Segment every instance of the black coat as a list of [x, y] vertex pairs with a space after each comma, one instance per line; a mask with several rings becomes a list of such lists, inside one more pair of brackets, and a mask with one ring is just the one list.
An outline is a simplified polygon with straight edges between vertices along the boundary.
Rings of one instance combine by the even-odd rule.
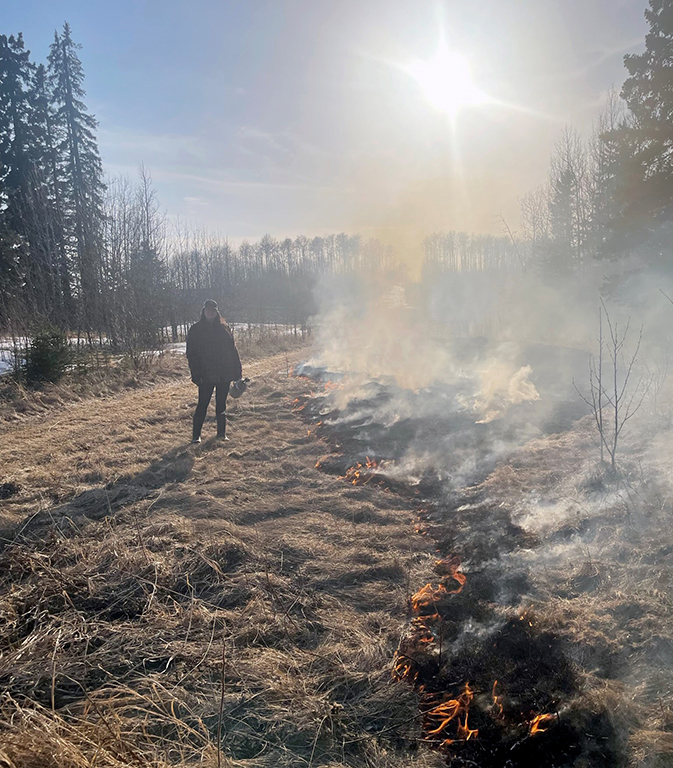
[[192, 378], [200, 383], [214, 383], [239, 380], [242, 376], [242, 371], [240, 359], [230, 330], [227, 325], [219, 322], [219, 317], [211, 322], [204, 317], [190, 328], [187, 337], [186, 353]]

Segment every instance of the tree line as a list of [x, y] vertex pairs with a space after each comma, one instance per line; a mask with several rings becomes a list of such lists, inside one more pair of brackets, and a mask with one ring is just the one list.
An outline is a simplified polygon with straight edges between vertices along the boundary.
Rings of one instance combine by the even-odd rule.
[[[104, 341], [115, 347], [150, 346], [178, 336], [183, 325], [193, 320], [204, 298], [220, 300], [230, 321], [253, 323], [281, 322], [305, 328], [316, 307], [316, 285], [323, 274], [399, 268], [394, 249], [375, 240], [347, 234], [279, 239], [266, 235], [257, 242], [233, 244], [211, 233], [170, 224], [162, 214], [149, 172], [141, 166], [135, 183], [125, 178], [105, 179], [96, 137], [97, 121], [85, 105], [84, 72], [69, 24], [54, 35], [45, 63], [34, 63], [21, 35], [0, 35], [0, 331], [29, 331], [28, 322], [43, 321], [84, 339]], [[568, 127], [553, 154], [547, 183], [522, 198], [522, 234], [515, 238], [503, 220], [503, 235], [498, 237], [451, 232], [430, 234], [425, 243], [427, 273], [537, 270], [553, 278], [580, 278], [602, 260], [626, 260], [634, 254], [663, 269], [671, 264], [669, 238], [673, 208], [673, 0], [651, 0], [646, 14], [650, 27], [643, 54], [624, 57], [628, 75], [620, 95], [612, 93], [589, 141]]]
[[284, 322], [305, 327], [314, 307], [312, 291], [318, 276], [328, 271], [358, 269], [364, 264], [384, 269], [392, 257], [389, 249], [374, 241], [344, 234], [312, 238], [300, 237], [278, 241], [267, 235], [256, 243], [243, 242], [237, 247], [209, 233], [170, 226], [162, 215], [149, 172], [141, 165], [137, 183], [121, 177], [105, 181], [96, 135], [97, 121], [85, 106], [84, 71], [68, 23], [56, 33], [45, 63], [34, 63], [21, 35], [0, 35], [0, 328], [27, 331], [29, 323], [44, 322], [89, 341], [107, 341], [114, 347], [148, 345], [177, 336], [180, 326], [193, 319], [202, 301], [209, 296], [221, 300], [230, 319], [242, 322]]
[[578, 277], [603, 261], [625, 262], [636, 256], [643, 266], [668, 271], [672, 266], [670, 241], [673, 207], [673, 0], [651, 0], [645, 14], [649, 26], [644, 53], [625, 56], [624, 63], [628, 74], [620, 93], [612, 92], [590, 138], [586, 141], [571, 127], [566, 128], [552, 155], [548, 182], [525, 196], [521, 204], [523, 239], [529, 248], [531, 259], [544, 273], [556, 278]]
[[[136, 182], [123, 177], [105, 180], [96, 138], [97, 123], [84, 104], [83, 69], [68, 23], [52, 42], [46, 64], [34, 64], [21, 35], [0, 37], [0, 331], [27, 337], [36, 323], [47, 323], [88, 342], [104, 342], [115, 348], [145, 348], [179, 338], [206, 298], [215, 298], [223, 307], [228, 320], [239, 323], [284, 323], [306, 331], [309, 317], [317, 311], [315, 287], [324, 274], [388, 271], [398, 268], [393, 249], [376, 240], [348, 234], [276, 239], [267, 234], [255, 243], [245, 241], [236, 246], [210, 232], [168, 223], [161, 210], [150, 174], [141, 164]], [[511, 247], [504, 239], [451, 233], [431, 237], [426, 244], [427, 254], [443, 269], [467, 268], [467, 264], [488, 266], [494, 258], [507, 260]]]

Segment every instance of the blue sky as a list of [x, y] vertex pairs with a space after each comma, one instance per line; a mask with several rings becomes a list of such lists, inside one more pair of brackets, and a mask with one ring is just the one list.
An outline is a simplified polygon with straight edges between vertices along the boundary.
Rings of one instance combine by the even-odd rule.
[[[519, 196], [545, 180], [551, 149], [568, 122], [588, 134], [609, 87], [623, 83], [623, 53], [641, 50], [646, 28], [643, 14], [647, 0], [433, 0], [158, 0], [103, 2], [96, 0], [23, 0], [2, 9], [2, 33], [23, 32], [34, 59], [44, 60], [55, 29], [68, 20], [79, 43], [86, 76], [87, 104], [100, 122], [99, 141], [107, 171], [133, 176], [141, 160], [151, 172], [165, 212], [239, 240], [271, 233], [279, 236], [358, 230], [370, 234], [401, 227], [420, 231], [449, 228], [496, 233], [501, 213], [517, 229]], [[400, 66], [412, 60], [429, 58], [437, 47], [443, 29], [448, 45], [469, 59], [476, 84], [500, 103], [461, 113], [454, 132]]]

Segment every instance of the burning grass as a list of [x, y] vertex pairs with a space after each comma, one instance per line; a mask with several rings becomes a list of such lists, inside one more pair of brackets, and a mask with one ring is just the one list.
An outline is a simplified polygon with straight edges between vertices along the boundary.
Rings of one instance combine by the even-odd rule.
[[[670, 434], [654, 423], [643, 423], [625, 445], [621, 471], [617, 476], [595, 467], [595, 445], [588, 420], [572, 421], [548, 436], [527, 428], [519, 413], [510, 444], [502, 445], [506, 425], [468, 423], [450, 414], [444, 419], [450, 441], [429, 422], [422, 401], [415, 419], [390, 418], [391, 404], [406, 402], [390, 385], [374, 384], [345, 396], [328, 394], [308, 403], [302, 414], [322, 421], [321, 435], [335, 447], [335, 454], [321, 458], [319, 467], [333, 473], [351, 456], [367, 456], [338, 473], [355, 484], [398, 490], [417, 507], [416, 529], [438, 553], [437, 579], [419, 587], [409, 602], [410, 619], [393, 658], [392, 676], [417, 692], [425, 741], [439, 750], [451, 766], [664, 766], [673, 759], [668, 735], [673, 729], [667, 701], [673, 690], [670, 659], [673, 614], [664, 594], [671, 582], [673, 541], [667, 534], [673, 487], [669, 481]], [[484, 430], [490, 430], [497, 453], [470, 471], [471, 484], [461, 488], [454, 478], [466, 478], [462, 456], [428, 452], [420, 471], [409, 471], [408, 447], [426, 441], [459, 447], [472, 444], [481, 452], [489, 445]]]
[[[91, 410], [73, 406], [66, 419], [55, 413], [5, 432], [0, 458], [14, 473], [2, 480], [18, 490], [2, 500], [5, 547], [0, 560], [0, 682], [5, 692], [0, 704], [1, 756], [9, 766], [224, 765], [475, 766], [663, 766], [670, 763], [673, 616], [669, 602], [673, 545], [666, 533], [673, 495], [665, 482], [652, 482], [654, 468], [671, 464], [666, 434], [655, 432], [628, 447], [631, 458], [619, 480], [596, 472], [590, 457], [591, 435], [584, 421], [561, 433], [529, 439], [479, 466], [479, 481], [463, 489], [446, 481], [450, 470], [465, 471], [462, 459], [409, 472], [401, 449], [417, 425], [412, 418], [378, 423], [369, 407], [387, 407], [387, 393], [372, 385], [350, 410], [340, 386], [310, 400], [305, 390], [325, 388], [286, 374], [287, 360], [282, 355], [254, 369], [250, 397], [232, 406], [232, 441], [185, 448], [194, 393], [188, 384], [132, 393]], [[503, 425], [474, 425], [483, 456], [485, 430], [502, 438]], [[476, 438], [457, 434], [452, 445], [470, 447]], [[423, 435], [441, 429], [423, 414]], [[449, 414], [452, 427], [468, 428], [461, 415]]]
[[429, 558], [423, 538], [410, 534], [412, 515], [405, 501], [369, 486], [355, 487], [312, 468], [325, 448], [291, 412], [292, 399], [305, 392], [306, 380], [285, 377], [284, 355], [249, 368], [255, 382], [246, 398], [232, 405], [230, 442], [207, 440], [196, 449], [186, 445], [195, 389], [182, 383], [102, 401], [93, 409], [86, 404], [30, 420], [3, 433], [0, 459], [21, 489], [3, 502], [0, 570], [0, 763], [11, 768], [201, 765], [258, 766], [337, 765], [438, 766], [440, 757], [422, 749], [422, 724], [415, 691], [390, 677], [390, 664], [404, 626], [410, 581], [416, 580]]

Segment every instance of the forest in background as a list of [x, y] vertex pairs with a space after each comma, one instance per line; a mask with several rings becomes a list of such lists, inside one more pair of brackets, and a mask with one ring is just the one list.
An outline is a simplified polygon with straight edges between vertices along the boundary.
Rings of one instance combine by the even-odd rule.
[[[269, 235], [235, 246], [216, 234], [170, 223], [162, 212], [149, 171], [140, 165], [138, 179], [106, 178], [96, 139], [97, 122], [85, 105], [84, 72], [68, 23], [55, 35], [45, 63], [35, 64], [21, 34], [0, 37], [0, 332], [26, 338], [45, 325], [90, 343], [104, 343], [115, 349], [148, 348], [178, 338], [183, 326], [196, 318], [204, 298], [214, 297], [223, 305], [228, 320], [240, 323], [282, 323], [305, 331], [317, 307], [317, 288], [322, 275], [401, 270], [403, 260], [393, 247], [352, 234], [276, 239]], [[609, 263], [612, 283], [604, 279], [603, 290], [608, 294], [624, 276], [644, 267], [667, 274], [671, 263], [670, 233], [673, 211], [673, 1], [651, 0], [647, 15], [650, 28], [644, 53], [624, 57], [628, 75], [620, 94], [612, 93], [588, 141], [570, 127], [565, 129], [551, 159], [548, 182], [521, 199], [521, 230], [513, 234], [504, 220], [502, 237], [450, 232], [429, 234], [424, 244], [426, 276], [440, 273], [531, 273], [551, 285], [581, 286], [589, 274]]]

